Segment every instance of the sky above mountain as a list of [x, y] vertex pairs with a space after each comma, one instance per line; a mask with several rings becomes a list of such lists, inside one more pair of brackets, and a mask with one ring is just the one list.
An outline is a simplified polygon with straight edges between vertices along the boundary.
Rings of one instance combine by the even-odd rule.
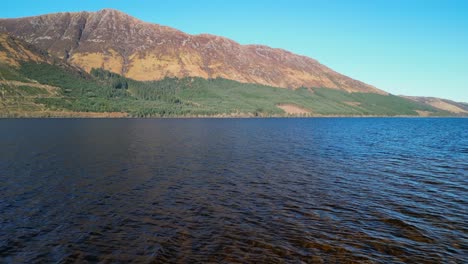
[[138, 0], [134, 1], [116, 0], [55, 1], [51, 0], [16, 0], [2, 3], [0, 18], [11, 18], [58, 12], [95, 11], [104, 8], [114, 8], [145, 21], [170, 26], [192, 34], [207, 33], [223, 36], [234, 39], [242, 44], [262, 44], [284, 49], [313, 58], [341, 73], [373, 85], [394, 94], [433, 96], [468, 102], [468, 10], [468, 2], [461, 0], [396, 0], [392, 1], [374, 0], [365, 1], [287, 0], [267, 1], [261, 0], [239, 1], [204, 0], [192, 1], [162, 0], [154, 1]]

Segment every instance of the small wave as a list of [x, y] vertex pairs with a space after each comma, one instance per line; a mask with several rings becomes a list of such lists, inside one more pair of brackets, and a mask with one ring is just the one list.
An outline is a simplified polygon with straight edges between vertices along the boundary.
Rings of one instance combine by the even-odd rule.
[[426, 243], [431, 243], [435, 242], [430, 238], [426, 236], [416, 227], [399, 219], [391, 218], [383, 218], [385, 219], [381, 219], [381, 221], [390, 225], [393, 227], [397, 228], [400, 232], [398, 232], [398, 235], [414, 241]]

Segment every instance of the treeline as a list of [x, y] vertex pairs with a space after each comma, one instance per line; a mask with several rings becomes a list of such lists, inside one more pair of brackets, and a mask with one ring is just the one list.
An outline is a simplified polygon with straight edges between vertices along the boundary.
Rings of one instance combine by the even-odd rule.
[[[312, 89], [302, 88], [294, 90], [284, 89], [255, 84], [247, 84], [219, 78], [207, 80], [199, 77], [175, 78], [166, 78], [162, 80], [145, 82], [129, 79], [117, 74], [101, 69], [92, 69], [90, 74], [73, 68], [47, 64], [24, 63], [18, 71], [20, 76], [16, 75], [16, 71], [0, 68], [0, 72], [13, 78], [28, 78], [46, 84], [61, 87], [61, 96], [53, 98], [36, 98], [35, 102], [45, 105], [48, 109], [93, 112], [125, 112], [136, 117], [197, 116], [225, 115], [234, 114], [256, 116], [269, 116], [288, 115], [277, 106], [283, 104], [290, 104], [310, 110], [311, 114], [328, 115], [417, 115], [416, 110], [432, 112], [439, 115], [445, 114], [429, 106], [422, 105], [400, 97], [389, 95], [358, 93], [352, 93], [326, 88], [316, 88]], [[37, 92], [30, 89], [22, 89], [29, 94]]]
[[181, 103], [181, 99], [176, 96], [181, 87], [181, 81], [176, 78], [166, 78], [160, 81], [154, 81], [146, 82], [138, 81], [126, 78], [118, 74], [102, 69], [92, 69], [90, 74], [101, 82], [114, 89], [122, 89], [131, 91], [131, 95], [137, 99], [146, 100], [160, 100], [168, 103], [175, 104]]
[[97, 68], [93, 68], [90, 73], [93, 76], [106, 84], [110, 87], [114, 89], [122, 89], [127, 90], [128, 88], [128, 80], [120, 75], [100, 68], [96, 69]]
[[165, 79], [158, 81], [143, 82], [135, 81], [131, 80], [131, 91], [133, 96], [139, 99], [146, 100], [159, 100], [170, 103], [175, 104], [179, 104], [183, 101], [176, 95], [181, 89], [181, 83], [179, 79], [175, 78], [165, 78]]
[[41, 83], [59, 87], [62, 88], [62, 94], [66, 96], [77, 97], [86, 97], [91, 98], [95, 97], [110, 98], [119, 98], [128, 96], [126, 89], [119, 89], [103, 80], [104, 81], [99, 81], [91, 75], [77, 70], [50, 64], [25, 62], [21, 66], [20, 70], [22, 74]]

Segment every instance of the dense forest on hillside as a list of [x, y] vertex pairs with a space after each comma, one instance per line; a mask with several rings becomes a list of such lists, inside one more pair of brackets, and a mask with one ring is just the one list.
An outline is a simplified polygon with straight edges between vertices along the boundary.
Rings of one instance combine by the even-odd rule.
[[[13, 80], [25, 83], [37, 83], [57, 87], [56, 93], [48, 93], [37, 88], [22, 85], [23, 88], [3, 86], [3, 108], [8, 110], [8, 104], [21, 99], [23, 104], [31, 106], [33, 111], [61, 111], [84, 112], [122, 112], [134, 117], [199, 116], [289, 116], [285, 111], [277, 106], [286, 104], [308, 109], [307, 113], [295, 114], [300, 116], [341, 115], [362, 116], [372, 115], [379, 116], [418, 115], [418, 110], [437, 115], [447, 115], [447, 113], [423, 104], [392, 95], [383, 95], [371, 93], [351, 93], [325, 88], [303, 88], [292, 90], [253, 84], [246, 84], [220, 78], [208, 80], [194, 77], [182, 78], [166, 78], [162, 80], [145, 82], [129, 79], [102, 69], [94, 69], [89, 73], [55, 65], [26, 62], [17, 70], [4, 65], [0, 66], [0, 72], [2, 80]], [[18, 103], [14, 112], [23, 110]], [[15, 94], [11, 90], [23, 90]], [[8, 115], [8, 111], [3, 111], [3, 115]]]

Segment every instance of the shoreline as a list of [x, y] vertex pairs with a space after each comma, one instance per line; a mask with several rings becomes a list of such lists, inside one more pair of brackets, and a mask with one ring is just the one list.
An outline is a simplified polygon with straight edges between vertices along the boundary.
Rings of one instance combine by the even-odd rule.
[[468, 115], [463, 116], [459, 115], [441, 116], [429, 116], [407, 115], [396, 115], [392, 116], [388, 115], [303, 115], [305, 116], [297, 115], [267, 115], [263, 116], [245, 115], [229, 115], [225, 114], [221, 115], [198, 115], [176, 116], [159, 116], [143, 117], [131, 116], [127, 113], [91, 112], [58, 112], [54, 113], [41, 114], [37, 113], [29, 113], [25, 115], [15, 114], [17, 113], [4, 115], [0, 113], [0, 119], [271, 119], [276, 118], [287, 119], [292, 118], [292, 119], [322, 118], [468, 118]]

